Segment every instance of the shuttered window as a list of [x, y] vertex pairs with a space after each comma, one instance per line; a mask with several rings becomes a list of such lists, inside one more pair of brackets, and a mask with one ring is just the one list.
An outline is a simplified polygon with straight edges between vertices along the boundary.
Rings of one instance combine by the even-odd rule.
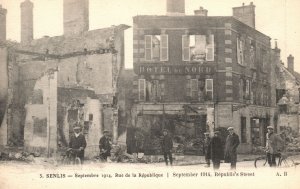
[[213, 100], [213, 79], [206, 79], [205, 82], [206, 96], [206, 100]]
[[139, 79], [138, 85], [139, 97], [139, 101], [145, 101], [146, 99], [146, 83], [145, 79]]
[[182, 60], [185, 61], [190, 61], [190, 45], [189, 36], [187, 35], [183, 35], [182, 38]]
[[168, 52], [168, 35], [161, 35], [161, 41], [160, 48], [161, 46], [160, 50], [161, 51], [160, 53], [161, 55], [160, 60], [163, 61], [168, 61], [168, 55], [169, 57]]
[[191, 96], [193, 99], [197, 99], [198, 93], [198, 79], [191, 79], [191, 84], [190, 82], [191, 86]]
[[182, 60], [185, 61], [194, 61], [198, 62], [209, 61], [214, 61], [214, 35], [210, 34], [212, 35], [205, 36], [207, 35], [183, 35], [182, 38]]
[[148, 60], [152, 60], [152, 36], [150, 35], [145, 35], [145, 60], [150, 61]]
[[243, 42], [240, 38], [237, 38], [237, 60], [238, 64], [244, 65], [244, 55], [243, 51], [244, 47]]
[[208, 43], [206, 47], [206, 60], [209, 61], [214, 61], [214, 35], [209, 35], [208, 39]]
[[169, 54], [168, 51], [168, 35], [145, 35], [145, 60], [148, 61], [168, 61]]

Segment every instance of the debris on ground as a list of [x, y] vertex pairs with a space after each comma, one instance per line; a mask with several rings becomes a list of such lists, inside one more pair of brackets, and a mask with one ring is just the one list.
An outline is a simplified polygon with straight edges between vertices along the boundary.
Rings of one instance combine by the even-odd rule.
[[290, 142], [287, 143], [287, 151], [290, 152], [300, 152], [300, 137], [296, 137], [298, 138], [291, 138]]
[[30, 163], [30, 162], [34, 162], [35, 158], [40, 156], [40, 154], [38, 153], [19, 152], [0, 152], [0, 161], [20, 161]]

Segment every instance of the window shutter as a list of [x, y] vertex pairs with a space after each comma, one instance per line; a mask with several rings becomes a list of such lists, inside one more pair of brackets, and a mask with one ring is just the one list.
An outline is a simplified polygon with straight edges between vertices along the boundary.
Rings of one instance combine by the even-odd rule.
[[191, 84], [191, 96], [194, 98], [196, 98], [198, 94], [198, 79], [191, 79], [190, 82], [191, 80], [190, 86]]
[[161, 54], [160, 60], [163, 61], [168, 61], [168, 35], [161, 35], [161, 46], [160, 44], [161, 50], [160, 48], [161, 52], [160, 54]]
[[240, 41], [238, 37], [237, 40], [237, 60], [238, 64], [241, 64], [240, 53]]
[[145, 60], [151, 60], [152, 58], [152, 36], [150, 35], [145, 35]]
[[239, 64], [244, 65], [244, 60], [243, 49], [244, 51], [243, 47], [244, 49], [243, 41], [239, 38], [237, 38], [237, 60]]
[[214, 61], [214, 35], [209, 35], [208, 44], [206, 48], [206, 61]]
[[185, 61], [189, 61], [190, 59], [190, 53], [189, 40], [189, 36], [187, 35], [183, 35], [182, 38], [182, 60]]
[[190, 97], [191, 95], [191, 81], [192, 80], [188, 79], [186, 85], [186, 96]]
[[249, 80], [246, 80], [246, 93], [247, 99], [249, 96], [250, 88], [250, 84]]
[[213, 100], [213, 79], [206, 79], [205, 82], [206, 82], [205, 84], [206, 94], [207, 100]]
[[139, 94], [139, 101], [145, 101], [146, 97], [146, 83], [145, 79], [139, 79], [139, 90], [138, 88]]

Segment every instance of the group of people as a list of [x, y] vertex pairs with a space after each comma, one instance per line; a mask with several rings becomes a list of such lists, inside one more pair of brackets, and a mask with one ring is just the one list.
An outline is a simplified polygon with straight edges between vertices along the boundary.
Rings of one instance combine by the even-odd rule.
[[[207, 167], [210, 167], [210, 161], [212, 161], [214, 169], [219, 169], [221, 160], [225, 159], [225, 163], [231, 163], [231, 169], [236, 169], [237, 157], [237, 149], [240, 143], [238, 135], [234, 131], [234, 127], [228, 127], [228, 135], [225, 144], [225, 149], [220, 136], [220, 131], [215, 131], [212, 137], [210, 137], [210, 133], [204, 133], [205, 136], [204, 141], [203, 149], [205, 156]], [[271, 167], [276, 165], [276, 158], [284, 148], [284, 141], [278, 135], [274, 133], [274, 126], [268, 126], [267, 129], [268, 131], [266, 135], [266, 150], [267, 154], [268, 162]], [[69, 148], [72, 149], [79, 149], [80, 152], [76, 154], [78, 156], [83, 164], [84, 158], [84, 150], [86, 147], [86, 141], [84, 136], [81, 132], [81, 127], [77, 126], [74, 129], [74, 134], [70, 137]], [[173, 163], [172, 151], [173, 147], [173, 142], [172, 138], [169, 133], [168, 130], [164, 129], [161, 144], [163, 154], [166, 165], [170, 164], [171, 166]], [[107, 157], [110, 156], [111, 144], [108, 131], [104, 131], [102, 136], [99, 141], [100, 158], [105, 161], [107, 161]]]
[[[77, 126], [76, 126], [72, 129], [74, 130], [74, 134], [71, 136], [69, 144], [69, 148], [72, 149], [79, 149], [79, 152], [76, 154], [78, 158], [80, 158], [82, 164], [84, 160], [84, 151], [87, 145], [86, 140], [84, 136], [81, 132], [81, 127]], [[107, 157], [110, 156], [111, 147], [111, 143], [109, 137], [109, 131], [104, 130], [103, 135], [100, 139], [99, 142], [100, 157], [103, 161], [107, 161]]]
[[[210, 137], [210, 133], [204, 133], [205, 135], [204, 144], [204, 148], [205, 158], [207, 166], [205, 167], [210, 167], [210, 160], [212, 160], [214, 169], [219, 169], [221, 160], [224, 159], [226, 163], [231, 163], [231, 169], [236, 169], [237, 157], [237, 148], [240, 143], [238, 135], [234, 131], [233, 127], [229, 127], [228, 130], [229, 134], [226, 139], [224, 157], [223, 154], [223, 147], [221, 139], [219, 136], [220, 132], [215, 130], [214, 135], [211, 139]], [[270, 167], [276, 167], [276, 157], [280, 157], [282, 152], [284, 149], [284, 142], [279, 135], [274, 132], [274, 126], [268, 126], [267, 128], [266, 141], [266, 145], [265, 149], [267, 156], [268, 163]]]
[[220, 136], [220, 132], [219, 131], [215, 131], [213, 137], [210, 137], [210, 133], [204, 133], [205, 137], [204, 142], [204, 148], [203, 148], [207, 165], [206, 167], [210, 167], [210, 161], [212, 161], [214, 170], [215, 169], [219, 169], [220, 167], [220, 161], [224, 159], [226, 163], [230, 163], [231, 165], [231, 169], [236, 169], [237, 157], [237, 148], [240, 144], [239, 137], [234, 131], [233, 127], [230, 127], [227, 129], [229, 133], [226, 139], [225, 146], [225, 151], [224, 149], [222, 141]]

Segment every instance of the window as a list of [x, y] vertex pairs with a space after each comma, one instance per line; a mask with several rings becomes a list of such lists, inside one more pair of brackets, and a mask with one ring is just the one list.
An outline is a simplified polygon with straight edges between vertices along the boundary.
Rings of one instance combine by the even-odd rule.
[[34, 117], [33, 118], [33, 133], [35, 136], [42, 137], [47, 137], [47, 119], [45, 119], [47, 118], [41, 119]]
[[157, 61], [168, 61], [168, 35], [145, 35], [145, 60], [148, 61], [154, 60]]
[[237, 58], [238, 64], [243, 65], [244, 65], [244, 44], [243, 40], [239, 37], [237, 39]]
[[93, 121], [93, 114], [89, 114], [89, 121]]
[[191, 79], [191, 96], [193, 99], [197, 98], [198, 94], [198, 79]]
[[244, 86], [244, 80], [242, 79], [240, 79], [239, 88], [239, 98], [240, 102], [243, 102], [244, 94], [244, 88], [245, 84]]
[[247, 143], [247, 139], [246, 126], [246, 117], [241, 117], [241, 143]]
[[213, 100], [213, 79], [206, 79], [205, 82], [206, 96], [206, 100]]
[[152, 101], [160, 101], [161, 99], [162, 92], [161, 85], [159, 82], [159, 80], [154, 80], [148, 83], [152, 84], [151, 85], [150, 101], [151, 100]]
[[268, 60], [267, 51], [265, 49], [261, 49], [261, 65], [262, 71], [267, 72], [267, 68]]
[[286, 90], [284, 89], [276, 89], [276, 103], [278, 103], [281, 98], [282, 98], [285, 93], [286, 95]]
[[255, 68], [255, 50], [256, 52], [255, 47], [255, 42], [252, 40], [250, 40], [250, 48], [249, 52], [250, 56], [250, 66], [251, 68]]
[[161, 101], [163, 97], [164, 93], [164, 85], [163, 81], [158, 80], [154, 80], [148, 81], [144, 79], [139, 79], [138, 85], [139, 95], [139, 101], [150, 102], [154, 102]]
[[249, 99], [250, 95], [250, 81], [248, 80], [246, 80], [246, 86], [245, 91], [246, 99]]
[[145, 101], [146, 99], [146, 83], [145, 79], [139, 79], [138, 86], [139, 97], [139, 101]]
[[195, 100], [196, 98], [197, 100], [198, 94], [198, 79], [188, 79], [187, 82], [187, 96], [188, 96]]
[[210, 36], [202, 35], [183, 35], [182, 38], [182, 60], [185, 61], [195, 61], [202, 62], [206, 60], [207, 61], [214, 61], [214, 35], [208, 35]]

